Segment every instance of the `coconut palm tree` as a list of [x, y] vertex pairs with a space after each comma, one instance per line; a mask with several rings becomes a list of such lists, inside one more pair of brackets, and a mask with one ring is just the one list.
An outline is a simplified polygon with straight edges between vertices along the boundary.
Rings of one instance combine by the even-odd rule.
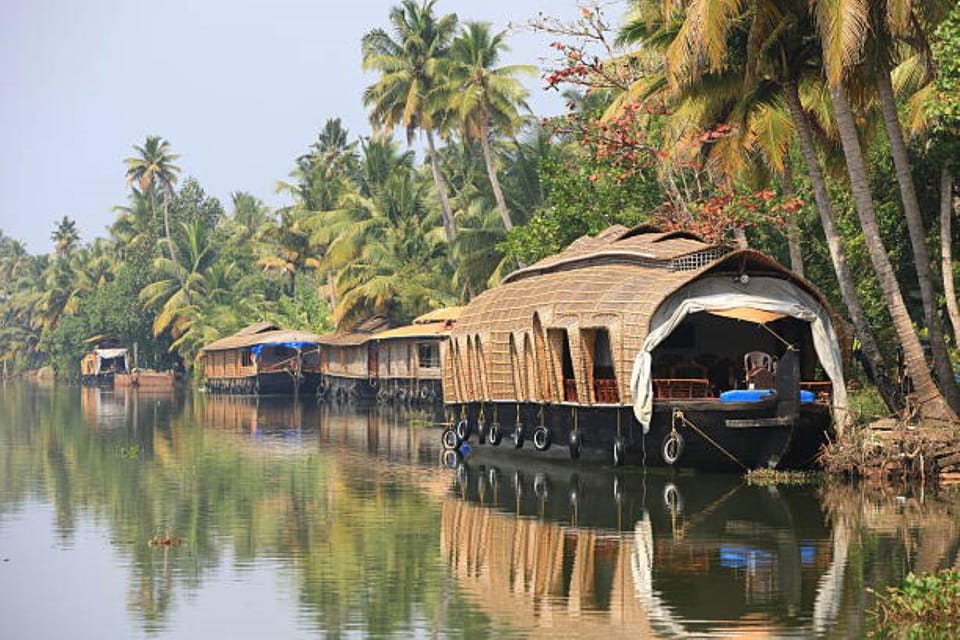
[[76, 222], [67, 216], [63, 216], [52, 233], [50, 238], [54, 241], [56, 257], [67, 258], [79, 243], [80, 237], [76, 227]]
[[924, 3], [880, 2], [870, 4], [869, 26], [860, 40], [866, 51], [863, 78], [874, 83], [890, 147], [915, 263], [925, 323], [928, 328], [931, 348], [940, 388], [956, 411], [960, 411], [960, 390], [954, 382], [952, 369], [944, 340], [943, 329], [937, 309], [936, 295], [922, 212], [917, 195], [912, 170], [890, 72], [905, 52], [909, 55], [911, 46], [917, 56], [928, 57], [929, 45], [927, 36], [945, 16], [950, 4], [937, 0], [930, 0]]
[[519, 109], [530, 110], [525, 101], [528, 93], [516, 78], [517, 74], [536, 75], [536, 68], [530, 65], [497, 66], [502, 53], [508, 49], [504, 40], [506, 32], [491, 33], [490, 24], [471, 22], [465, 25], [451, 45], [449, 66], [445, 82], [438, 90], [444, 94], [443, 101], [456, 118], [465, 139], [478, 142], [482, 150], [488, 176], [502, 221], [507, 231], [514, 226], [498, 177], [491, 145], [491, 137], [494, 130], [504, 135], [513, 136], [522, 121]]
[[408, 153], [400, 153], [392, 142], [381, 140], [364, 142], [357, 193], [345, 195], [338, 210], [324, 214], [324, 223], [318, 231], [327, 247], [321, 266], [333, 273], [337, 296], [333, 320], [341, 327], [373, 314], [384, 314], [398, 321], [406, 320], [440, 302], [448, 303], [454, 299], [449, 292], [450, 274], [445, 262], [446, 248], [436, 217], [426, 206], [428, 184], [419, 178]]
[[441, 125], [440, 110], [430, 95], [444, 80], [440, 75], [458, 21], [454, 13], [436, 17], [433, 10], [436, 0], [428, 0], [419, 5], [413, 0], [403, 0], [400, 5], [392, 8], [389, 17], [393, 34], [379, 28], [366, 33], [362, 39], [363, 69], [377, 71], [381, 78], [365, 90], [363, 96], [364, 104], [370, 108], [370, 119], [374, 126], [387, 132], [399, 126], [405, 128], [408, 143], [412, 143], [415, 132], [422, 131], [426, 136], [432, 175], [440, 202], [446, 242], [452, 243], [457, 233], [448, 196], [448, 187], [439, 167], [434, 133]]
[[[937, 387], [927, 365], [919, 338], [914, 328], [887, 253], [880, 237], [874, 209], [867, 168], [851, 103], [848, 85], [848, 71], [855, 66], [870, 20], [868, 4], [862, 0], [853, 0], [849, 2], [821, 0], [813, 7], [821, 34], [820, 39], [835, 119], [843, 150], [855, 206], [860, 221], [871, 262], [877, 274], [892, 321], [905, 357], [907, 369], [918, 395], [921, 415], [935, 419], [956, 420], [958, 415], [951, 406], [957, 389], [950, 370], [940, 375], [943, 392]], [[855, 33], [860, 33], [861, 40], [856, 39]]]
[[115, 206], [113, 210], [117, 215], [114, 222], [109, 228], [110, 237], [115, 241], [119, 256], [124, 259], [129, 259], [140, 256], [149, 256], [149, 261], [153, 259], [158, 248], [157, 243], [160, 231], [153, 206], [149, 195], [134, 187], [128, 196], [128, 204]]
[[156, 279], [141, 290], [139, 296], [143, 306], [159, 310], [153, 322], [153, 332], [156, 337], [168, 330], [174, 339], [180, 338], [189, 328], [192, 314], [208, 293], [207, 275], [216, 259], [216, 249], [212, 242], [212, 231], [199, 221], [179, 223], [182, 230], [170, 251], [174, 258], [157, 257], [153, 266]]
[[[835, 219], [835, 215], [817, 150], [814, 121], [825, 127], [819, 80], [821, 72], [819, 47], [815, 26], [804, 2], [762, 2], [743, 9], [714, 13], [718, 7], [705, 0], [668, 6], [648, 0], [634, 2], [634, 13], [621, 32], [621, 41], [660, 48], [664, 53], [664, 76], [660, 79], [645, 79], [628, 92], [634, 98], [668, 90], [672, 82], [677, 93], [684, 92], [697, 100], [717, 100], [718, 92], [694, 89], [712, 75], [734, 72], [740, 76], [734, 96], [739, 105], [712, 108], [719, 113], [741, 113], [739, 125], [745, 137], [754, 137], [761, 141], [772, 136], [758, 132], [757, 123], [749, 124], [751, 114], [766, 112], [760, 123], [768, 122], [785, 107], [793, 124], [792, 130], [801, 152], [813, 190], [814, 198], [843, 301], [850, 315], [870, 370], [868, 374], [876, 381], [886, 402], [894, 411], [901, 408], [896, 388], [885, 373], [883, 359], [859, 297]], [[777, 135], [775, 143], [759, 144], [771, 167], [785, 169], [789, 145], [783, 145], [784, 135]], [[731, 43], [746, 49], [729, 56]], [[707, 25], [701, 19], [706, 15], [713, 16]], [[775, 129], [767, 123], [768, 132]]]
[[155, 208], [157, 192], [161, 195], [164, 231], [170, 259], [174, 260], [168, 209], [174, 186], [177, 182], [180, 169], [174, 162], [180, 155], [171, 152], [169, 142], [158, 136], [148, 136], [143, 146], [135, 144], [133, 148], [137, 155], [125, 158], [127, 184], [136, 183], [140, 191], [147, 194], [151, 203]]
[[295, 206], [280, 210], [278, 220], [272, 221], [264, 228], [262, 236], [264, 241], [262, 248], [263, 253], [257, 263], [266, 271], [278, 271], [287, 277], [286, 294], [291, 297], [295, 296], [297, 276], [302, 272], [315, 269], [320, 266], [320, 261], [316, 256], [320, 253], [311, 240], [313, 233], [311, 213]]

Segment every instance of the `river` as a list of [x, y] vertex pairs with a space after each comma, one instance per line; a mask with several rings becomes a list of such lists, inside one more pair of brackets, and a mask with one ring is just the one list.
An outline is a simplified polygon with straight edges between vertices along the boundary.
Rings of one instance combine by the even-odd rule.
[[875, 494], [850, 485], [761, 487], [748, 485], [738, 476], [537, 464], [528, 459], [479, 459], [474, 455], [442, 465], [438, 429], [427, 413], [393, 409], [318, 405], [311, 400], [237, 398], [186, 392], [166, 395], [10, 383], [0, 388], [0, 632], [4, 639], [66, 638], [563, 637], [863, 637], [873, 590], [899, 583], [908, 571], [928, 571], [960, 563], [960, 494]]

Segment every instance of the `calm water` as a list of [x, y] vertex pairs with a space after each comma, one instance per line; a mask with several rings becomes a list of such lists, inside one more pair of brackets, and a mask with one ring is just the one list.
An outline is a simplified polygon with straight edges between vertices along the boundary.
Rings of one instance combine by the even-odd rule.
[[[282, 400], [146, 394], [10, 385], [0, 388], [0, 636], [6, 639], [32, 638], [391, 637], [861, 637], [870, 588], [881, 589], [912, 570], [931, 570], [960, 563], [960, 499], [955, 494], [871, 497], [854, 488], [764, 488], [747, 486], [736, 476], [677, 475], [532, 465], [529, 461], [485, 460], [472, 455], [453, 468], [440, 465], [439, 434], [426, 415], [376, 409], [357, 411]], [[181, 538], [182, 545], [150, 545], [155, 535]]]

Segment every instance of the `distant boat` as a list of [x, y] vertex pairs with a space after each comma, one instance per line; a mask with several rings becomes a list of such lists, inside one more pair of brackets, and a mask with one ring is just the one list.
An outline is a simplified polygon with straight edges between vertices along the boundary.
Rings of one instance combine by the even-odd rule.
[[444, 432], [445, 444], [454, 448], [467, 439], [487, 446], [473, 449], [486, 455], [506, 455], [504, 449], [519, 449], [531, 455], [578, 458], [582, 455], [623, 464], [675, 465], [709, 469], [810, 466], [832, 426], [834, 409], [842, 411], [846, 405], [840, 323], [823, 295], [811, 284], [760, 252], [707, 243], [694, 234], [643, 226], [633, 229], [615, 225], [594, 237], [582, 237], [564, 251], [506, 276], [502, 284], [477, 296], [464, 309], [444, 349], [444, 398], [456, 428]]
[[285, 329], [267, 322], [258, 322], [247, 327], [233, 335], [216, 341], [204, 347], [201, 353], [202, 373], [207, 390], [219, 393], [261, 394], [276, 393], [315, 392], [320, 378], [319, 357], [319, 336], [309, 332]]
[[442, 399], [441, 344], [446, 341], [461, 311], [461, 306], [434, 310], [418, 317], [409, 325], [389, 328], [386, 319], [378, 316], [361, 323], [352, 330], [335, 332], [321, 336], [321, 389], [327, 396], [347, 399], [374, 399], [386, 403], [433, 402]]
[[114, 379], [117, 374], [126, 374], [129, 370], [130, 366], [128, 349], [120, 346], [116, 339], [103, 336], [95, 336], [85, 341], [93, 347], [81, 360], [81, 372], [80, 383], [85, 386], [95, 386], [110, 387], [114, 385]]

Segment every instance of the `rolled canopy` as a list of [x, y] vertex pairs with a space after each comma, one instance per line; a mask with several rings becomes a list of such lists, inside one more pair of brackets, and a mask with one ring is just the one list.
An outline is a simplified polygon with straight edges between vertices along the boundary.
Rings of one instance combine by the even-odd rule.
[[653, 351], [692, 313], [704, 312], [763, 323], [782, 317], [791, 317], [810, 323], [815, 352], [825, 372], [833, 384], [834, 409], [845, 412], [847, 400], [839, 342], [828, 311], [811, 296], [793, 283], [783, 279], [764, 277], [755, 277], [744, 283], [729, 277], [701, 278], [679, 289], [662, 303], [651, 318], [648, 334], [635, 358], [630, 381], [634, 413], [646, 433], [652, 417], [653, 401], [651, 368]]

